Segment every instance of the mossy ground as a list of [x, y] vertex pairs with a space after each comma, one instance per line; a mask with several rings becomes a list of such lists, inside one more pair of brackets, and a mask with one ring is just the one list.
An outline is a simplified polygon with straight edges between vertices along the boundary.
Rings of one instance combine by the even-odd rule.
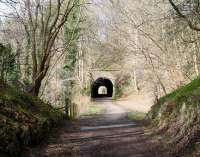
[[63, 114], [56, 110], [50, 105], [45, 103], [29, 94], [20, 91], [13, 88], [8, 87], [0, 90], [0, 156], [7, 157], [11, 156], [13, 157], [18, 156], [24, 147], [31, 144], [38, 143], [46, 135], [47, 135], [50, 129], [54, 125], [64, 117]]

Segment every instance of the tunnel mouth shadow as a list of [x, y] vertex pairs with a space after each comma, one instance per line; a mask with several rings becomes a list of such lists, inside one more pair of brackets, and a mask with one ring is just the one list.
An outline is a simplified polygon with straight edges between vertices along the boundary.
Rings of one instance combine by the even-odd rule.
[[[91, 88], [91, 98], [112, 98], [113, 96], [113, 84], [111, 80], [107, 78], [103, 77], [101, 77], [99, 78], [92, 83]], [[99, 89], [102, 87], [105, 87], [106, 89], [106, 93], [99, 93]]]

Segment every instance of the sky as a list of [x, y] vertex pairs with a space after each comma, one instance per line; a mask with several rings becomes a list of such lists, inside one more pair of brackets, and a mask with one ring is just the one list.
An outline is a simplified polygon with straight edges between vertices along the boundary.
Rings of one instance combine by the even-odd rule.
[[0, 4], [0, 19], [3, 20], [4, 18], [2, 15], [6, 13], [9, 13], [9, 9], [10, 10], [5, 4], [1, 3]]
[[9, 9], [6, 5], [0, 2], [0, 12], [3, 11], [3, 12], [7, 12]]

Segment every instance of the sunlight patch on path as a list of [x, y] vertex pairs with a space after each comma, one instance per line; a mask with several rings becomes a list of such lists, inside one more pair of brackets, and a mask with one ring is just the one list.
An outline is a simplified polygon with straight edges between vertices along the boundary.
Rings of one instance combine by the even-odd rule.
[[81, 127], [81, 129], [79, 130], [84, 131], [89, 131], [102, 129], [106, 129], [119, 128], [127, 127], [136, 126], [137, 124], [133, 122], [132, 123], [124, 124], [109, 125], [96, 126], [92, 127]]

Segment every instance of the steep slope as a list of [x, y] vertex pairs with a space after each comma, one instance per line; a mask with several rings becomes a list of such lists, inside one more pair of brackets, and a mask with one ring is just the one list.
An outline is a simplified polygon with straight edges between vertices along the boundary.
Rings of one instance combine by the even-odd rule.
[[[174, 156], [199, 156], [200, 150], [199, 144], [200, 140], [200, 78], [197, 78], [190, 83], [163, 97], [153, 106], [151, 110], [148, 114], [148, 118], [152, 121], [151, 125], [155, 132], [162, 135], [166, 144], [168, 145], [170, 151]], [[192, 151], [192, 155], [191, 154]]]
[[54, 125], [64, 117], [63, 114], [56, 110], [48, 104], [46, 104], [40, 100], [31, 96], [31, 95], [21, 92], [9, 87], [5, 89], [0, 89], [0, 156], [6, 157], [9, 156], [18, 156], [19, 154], [25, 146], [36, 143], [44, 137], [44, 135], [47, 135], [51, 127]]

